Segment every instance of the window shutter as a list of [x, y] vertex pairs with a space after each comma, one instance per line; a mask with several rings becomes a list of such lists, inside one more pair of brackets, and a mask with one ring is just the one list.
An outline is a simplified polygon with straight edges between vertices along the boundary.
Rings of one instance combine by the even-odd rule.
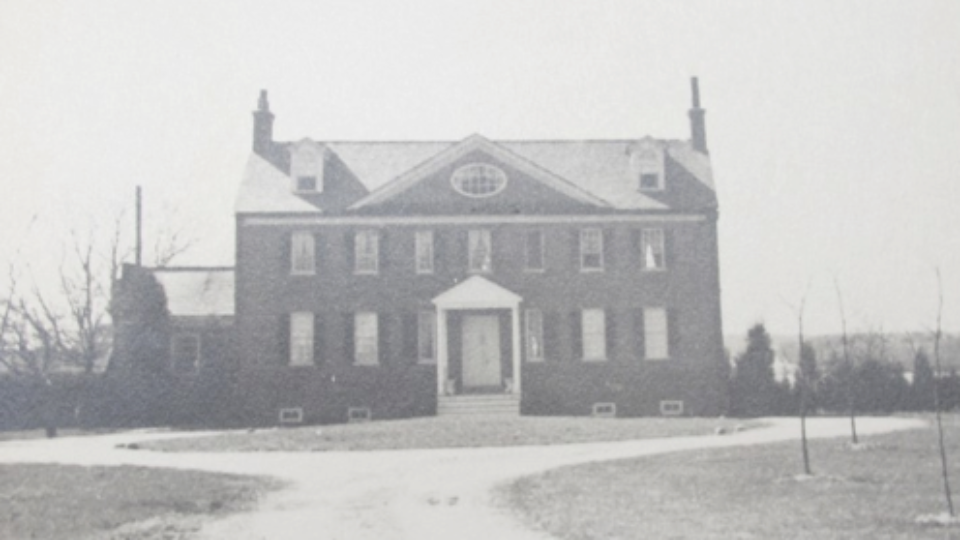
[[670, 269], [674, 261], [673, 244], [673, 235], [671, 230], [667, 229], [663, 229], [662, 233], [663, 237], [664, 251], [664, 262], [663, 267], [666, 269]]
[[355, 268], [355, 234], [353, 230], [347, 229], [344, 233], [344, 244], [346, 252], [347, 268], [347, 272], [350, 273], [354, 272]]
[[580, 229], [573, 229], [571, 232], [571, 240], [570, 244], [571, 252], [571, 259], [575, 270], [579, 272], [581, 265], [580, 242]]
[[351, 364], [355, 362], [355, 346], [354, 342], [355, 336], [355, 326], [354, 313], [343, 313], [344, 325], [344, 353], [347, 363]]
[[582, 315], [581, 311], [574, 311], [570, 313], [571, 342], [574, 356], [574, 360], [582, 360], [584, 355], [583, 346], [582, 323]]
[[558, 342], [558, 331], [559, 324], [558, 317], [558, 313], [544, 311], [542, 316], [543, 332], [543, 348], [544, 358], [547, 362], [551, 360], [558, 361], [560, 349]]
[[284, 233], [281, 241], [280, 266], [280, 271], [281, 275], [289, 275], [292, 271], [292, 234], [288, 233]]
[[402, 314], [402, 353], [404, 360], [408, 363], [416, 363], [419, 359], [418, 341], [419, 331], [419, 312], [413, 312]]
[[442, 274], [445, 272], [448, 258], [445, 245], [446, 235], [445, 236], [446, 231], [439, 229], [434, 229], [433, 235], [434, 245], [434, 274]]
[[456, 264], [457, 272], [469, 272], [469, 230], [460, 230], [455, 232], [456, 257]]
[[385, 229], [378, 232], [378, 273], [382, 273], [387, 267], [390, 254], [388, 240], [389, 235], [387, 230]]
[[616, 335], [614, 309], [607, 309], [604, 316], [605, 320], [605, 336], [606, 356], [608, 360], [612, 360], [616, 357], [615, 353]]
[[642, 237], [642, 229], [631, 229], [631, 252], [630, 261], [635, 270], [642, 270], [644, 267], [643, 260]]
[[615, 236], [615, 231], [612, 229], [603, 229], [602, 232], [603, 251], [602, 249], [603, 257], [603, 266], [605, 270], [610, 270], [613, 268], [615, 248], [614, 240]]
[[318, 231], [313, 233], [314, 243], [314, 271], [316, 275], [321, 275], [321, 264], [323, 260], [324, 251], [323, 244], [323, 235]]
[[389, 340], [388, 336], [390, 331], [391, 322], [391, 318], [389, 314], [384, 312], [377, 313], [377, 344], [378, 362], [381, 366], [390, 364], [390, 357]]
[[313, 332], [313, 360], [315, 365], [319, 365], [323, 364], [324, 360], [323, 341], [324, 343], [323, 324], [323, 317], [322, 313], [314, 313], [313, 318], [314, 323]]
[[677, 313], [676, 309], [667, 309], [667, 326], [668, 338], [667, 353], [669, 358], [674, 358], [679, 352], [679, 329]]
[[290, 362], [290, 313], [285, 313], [280, 315], [279, 328], [279, 333], [278, 337], [280, 354], [280, 365], [288, 365]]
[[643, 359], [646, 357], [645, 346], [645, 336], [644, 313], [643, 308], [638, 308], [634, 310], [635, 351], [637, 359]]

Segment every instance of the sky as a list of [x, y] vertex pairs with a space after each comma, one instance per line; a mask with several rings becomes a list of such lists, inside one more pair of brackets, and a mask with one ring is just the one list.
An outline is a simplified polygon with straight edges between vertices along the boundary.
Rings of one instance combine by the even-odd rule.
[[639, 1], [501, 0], [477, 2], [431, 1], [117, 1], [0, 0], [0, 264], [16, 262], [22, 274], [47, 287], [75, 237], [110, 238], [118, 218], [125, 237], [132, 236], [133, 194], [137, 184], [144, 188], [147, 243], [178, 230], [196, 241], [177, 264], [233, 264], [233, 201], [251, 145], [253, 111], [259, 89], [269, 89], [276, 140], [459, 140], [477, 132], [491, 139], [688, 138], [689, 78], [698, 75], [719, 199], [724, 332], [743, 335], [757, 321], [778, 335], [797, 332], [797, 307], [805, 297], [804, 324], [810, 334], [840, 331], [835, 282], [841, 287], [850, 330], [925, 331], [933, 328], [938, 296], [935, 268], [942, 274], [945, 329], [960, 332], [960, 1]]

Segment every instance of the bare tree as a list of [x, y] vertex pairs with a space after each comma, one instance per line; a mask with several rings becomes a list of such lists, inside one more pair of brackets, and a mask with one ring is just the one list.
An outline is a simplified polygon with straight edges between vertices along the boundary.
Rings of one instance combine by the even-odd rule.
[[856, 420], [856, 400], [855, 375], [851, 361], [849, 346], [849, 340], [847, 330], [847, 322], [841, 290], [838, 280], [834, 275], [834, 284], [837, 297], [842, 331], [841, 338], [843, 357], [843, 361], [851, 370], [851, 375], [846, 385], [848, 406], [848, 412], [850, 420], [851, 436], [851, 443], [858, 444], [858, 440]]
[[936, 274], [938, 297], [938, 303], [935, 329], [933, 334], [934, 342], [935, 375], [934, 394], [934, 404], [937, 428], [943, 487], [948, 511], [951, 518], [956, 516], [953, 504], [949, 478], [947, 458], [942, 422], [941, 405], [941, 398], [939, 388], [939, 382], [941, 375], [941, 360], [940, 347], [942, 335], [943, 287], [939, 268], [935, 269]]

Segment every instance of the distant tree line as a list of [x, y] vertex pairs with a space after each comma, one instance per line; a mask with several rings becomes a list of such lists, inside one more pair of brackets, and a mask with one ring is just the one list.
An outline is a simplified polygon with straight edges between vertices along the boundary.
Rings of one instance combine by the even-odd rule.
[[[960, 410], [960, 377], [954, 368], [936, 379], [929, 355], [923, 347], [918, 347], [913, 354], [913, 376], [908, 378], [900, 360], [891, 356], [890, 348], [885, 346], [885, 337], [879, 333], [852, 338], [851, 354], [847, 360], [838, 350], [828, 350], [821, 362], [816, 349], [805, 343], [796, 365], [808, 380], [807, 410], [836, 414], [847, 412], [852, 398], [858, 412], [865, 414], [887, 414], [900, 411], [934, 411], [934, 385], [938, 386], [942, 410]], [[730, 415], [743, 417], [796, 414], [800, 406], [800, 390], [795, 377], [777, 378], [775, 374], [776, 354], [770, 337], [763, 324], [757, 324], [748, 330], [746, 349], [735, 357], [729, 381]]]

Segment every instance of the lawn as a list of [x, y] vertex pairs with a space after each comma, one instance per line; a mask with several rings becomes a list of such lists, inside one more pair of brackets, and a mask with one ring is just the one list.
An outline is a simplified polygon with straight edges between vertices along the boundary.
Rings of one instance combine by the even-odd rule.
[[206, 515], [217, 516], [251, 508], [263, 492], [281, 487], [277, 482], [239, 476], [135, 467], [92, 467], [49, 465], [5, 465], [0, 465], [0, 538], [11, 540], [41, 538], [51, 540], [89, 538], [119, 540], [154, 540], [190, 537], [190, 532], [198, 529]]
[[324, 426], [260, 430], [252, 432], [235, 432], [209, 437], [155, 441], [142, 444], [143, 448], [168, 451], [325, 451], [539, 445], [622, 440], [711, 434], [720, 425], [731, 430], [735, 425], [754, 426], [758, 424], [733, 420], [696, 418], [648, 418], [628, 419], [549, 417], [460, 417], [426, 418]]
[[[789, 443], [699, 451], [562, 468], [519, 480], [501, 491], [501, 502], [521, 515], [525, 521], [562, 539], [723, 538], [785, 538], [850, 539], [855, 538], [960, 539], [960, 526], [943, 527], [916, 524], [916, 517], [945, 511], [935, 429], [929, 428], [866, 438], [860, 448], [851, 448], [847, 440], [834, 439], [811, 442], [812, 477], [803, 477], [799, 443]], [[948, 446], [952, 451], [951, 472], [955, 492], [960, 494], [960, 415], [945, 416]]]

